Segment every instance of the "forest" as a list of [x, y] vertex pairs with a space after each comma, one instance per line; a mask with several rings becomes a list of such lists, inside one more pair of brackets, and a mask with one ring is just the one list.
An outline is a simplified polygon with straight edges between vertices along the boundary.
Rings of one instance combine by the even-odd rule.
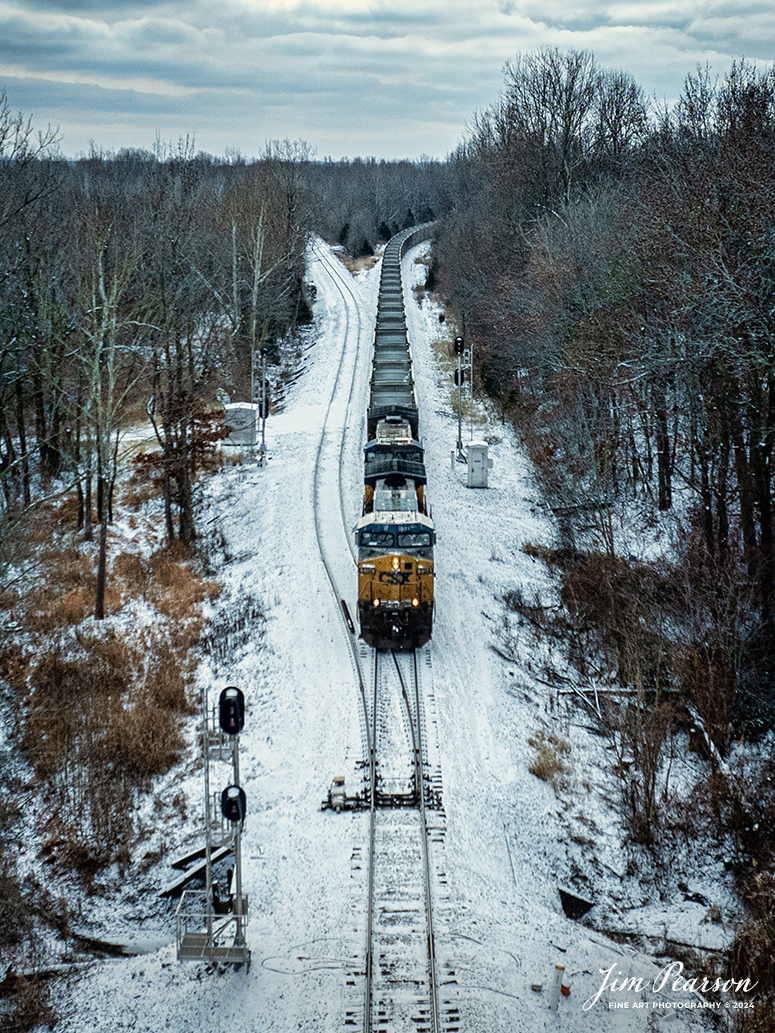
[[[442, 222], [433, 255], [439, 289], [454, 300], [465, 334], [476, 342], [480, 385], [514, 419], [538, 468], [563, 530], [563, 548], [550, 560], [563, 568], [578, 630], [597, 622], [596, 662], [615, 673], [620, 682], [653, 690], [676, 685], [691, 696], [712, 742], [725, 755], [735, 735], [769, 733], [775, 717], [772, 677], [775, 658], [772, 462], [775, 434], [773, 153], [775, 142], [775, 75], [739, 63], [719, 83], [704, 68], [687, 77], [683, 96], [672, 111], [657, 111], [628, 74], [598, 69], [592, 55], [546, 50], [519, 58], [506, 67], [503, 97], [474, 119], [468, 137], [449, 160], [454, 209]], [[676, 538], [669, 566], [650, 564], [635, 535], [626, 551], [622, 535], [626, 514], [642, 508], [642, 535], [662, 514], [673, 513]], [[573, 529], [579, 523], [593, 524], [599, 551], [581, 556]], [[591, 598], [582, 585], [606, 584], [606, 597]]]
[[[472, 117], [462, 141], [444, 161], [317, 160], [304, 142], [274, 142], [255, 160], [197, 154], [190, 141], [64, 160], [54, 130], [41, 131], [0, 98], [0, 598], [4, 614], [24, 613], [47, 634], [90, 613], [99, 621], [111, 608], [111, 579], [136, 582], [170, 616], [175, 585], [199, 599], [218, 590], [183, 573], [198, 540], [196, 484], [223, 432], [218, 392], [246, 399], [257, 352], [270, 356], [311, 317], [304, 257], [316, 233], [357, 259], [406, 225], [436, 220], [429, 284], [474, 352], [474, 386], [512, 423], [528, 451], [561, 531], [557, 548], [529, 546], [555, 573], [564, 607], [551, 613], [514, 586], [506, 605], [540, 635], [561, 642], [584, 684], [631, 687], [633, 704], [605, 712], [634, 760], [621, 797], [632, 840], [656, 852], [660, 838], [682, 829], [658, 796], [656, 775], [672, 735], [682, 729], [708, 761], [710, 776], [693, 801], [715, 835], [734, 840], [741, 899], [751, 919], [730, 957], [773, 999], [775, 802], [769, 788], [775, 769], [775, 557], [773, 553], [775, 410], [775, 74], [738, 61], [722, 78], [703, 67], [688, 75], [679, 102], [668, 110], [651, 101], [628, 73], [601, 67], [590, 53], [547, 49], [518, 55], [505, 66], [502, 95]], [[101, 763], [116, 743], [109, 721], [79, 734], [74, 685], [82, 674], [129, 730], [149, 736], [145, 706], [184, 712], [188, 703], [176, 680], [162, 702], [124, 674], [129, 661], [119, 647], [84, 643], [80, 669], [50, 646], [47, 660], [23, 651], [7, 636], [1, 645], [6, 684], [30, 710], [21, 738], [28, 760], [56, 794], [64, 765]], [[165, 544], [149, 568], [110, 566], [107, 556], [123, 431], [149, 420], [157, 444], [136, 456], [136, 479], [164, 499]], [[25, 608], [20, 571], [39, 560], [30, 547], [64, 523], [92, 546], [86, 595], [73, 549], [67, 590], [76, 610]], [[83, 801], [69, 800], [50, 842], [68, 841], [70, 862], [93, 874], [120, 850], [128, 830], [83, 813]], [[18, 887], [5, 894], [5, 935], [26, 937]], [[124, 793], [174, 760], [174, 752], [121, 775]], [[38, 709], [35, 685], [75, 707], [66, 720]], [[737, 767], [734, 747], [743, 740], [759, 744], [759, 762]], [[763, 1011], [739, 1028], [772, 1030]], [[0, 821], [11, 830], [18, 816], [4, 803]], [[166, 639], [152, 648], [180, 652], [182, 642]], [[2, 856], [7, 886], [14, 887], [11, 858]], [[185, 648], [202, 643], [193, 630]]]
[[[441, 220], [433, 250], [432, 283], [453, 305], [464, 336], [475, 344], [475, 379], [519, 430], [559, 525], [558, 548], [524, 546], [554, 569], [564, 609], [558, 615], [515, 587], [506, 604], [541, 635], [562, 643], [582, 685], [630, 687], [632, 702], [608, 707], [603, 717], [633, 765], [622, 777], [622, 809], [630, 838], [669, 860], [669, 838], [698, 833], [658, 797], [657, 778], [676, 730], [689, 734], [689, 745], [707, 758], [709, 776], [690, 799], [710, 838], [735, 842], [737, 887], [748, 919], [729, 960], [762, 974], [763, 1009], [740, 1028], [772, 1030], [773, 977], [759, 960], [775, 950], [775, 911], [772, 904], [775, 804], [770, 787], [775, 768], [772, 738], [775, 715], [775, 559], [773, 555], [773, 450], [775, 434], [775, 74], [739, 61], [720, 79], [703, 67], [688, 75], [679, 102], [669, 111], [652, 103], [628, 73], [600, 68], [591, 54], [546, 49], [518, 56], [505, 67], [502, 96], [472, 119], [467, 135], [447, 161], [452, 211]], [[761, 744], [755, 763], [749, 765], [736, 750], [745, 741]]]

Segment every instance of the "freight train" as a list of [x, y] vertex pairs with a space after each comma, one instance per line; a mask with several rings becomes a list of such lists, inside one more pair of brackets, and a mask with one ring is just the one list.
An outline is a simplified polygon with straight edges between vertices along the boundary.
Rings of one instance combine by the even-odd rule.
[[377, 649], [409, 650], [419, 648], [431, 638], [434, 610], [434, 557], [435, 529], [426, 497], [426, 474], [403, 299], [400, 258], [409, 247], [429, 236], [428, 226], [402, 232], [389, 240], [383, 255], [367, 418], [367, 443], [364, 450], [364, 497], [362, 515], [355, 530], [358, 555], [358, 614], [361, 638]]

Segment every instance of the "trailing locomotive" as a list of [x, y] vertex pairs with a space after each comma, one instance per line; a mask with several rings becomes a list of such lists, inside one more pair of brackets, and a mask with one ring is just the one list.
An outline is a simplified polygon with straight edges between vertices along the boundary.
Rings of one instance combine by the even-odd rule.
[[400, 264], [403, 251], [428, 235], [427, 228], [406, 231], [390, 239], [383, 255], [367, 424], [367, 442], [364, 452], [364, 498], [362, 516], [355, 531], [358, 550], [358, 611], [361, 638], [377, 649], [416, 649], [431, 638], [434, 604], [434, 526], [425, 496], [426, 476], [403, 301]]

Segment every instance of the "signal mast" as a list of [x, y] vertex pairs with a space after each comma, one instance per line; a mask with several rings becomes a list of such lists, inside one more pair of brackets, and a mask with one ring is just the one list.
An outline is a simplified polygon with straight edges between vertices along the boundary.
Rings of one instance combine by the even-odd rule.
[[[245, 935], [248, 918], [248, 901], [242, 890], [241, 840], [247, 811], [246, 795], [239, 783], [239, 736], [244, 727], [245, 715], [244, 696], [240, 689], [230, 686], [221, 691], [217, 707], [209, 711], [207, 691], [203, 690], [203, 731], [202, 736], [204, 765], [206, 884], [205, 890], [185, 890], [176, 913], [177, 960], [216, 960], [238, 966], [251, 962]], [[221, 899], [213, 875], [213, 862], [232, 852], [236, 861], [230, 876], [226, 899]], [[212, 762], [231, 762], [231, 782], [221, 791], [210, 796], [210, 766]]]

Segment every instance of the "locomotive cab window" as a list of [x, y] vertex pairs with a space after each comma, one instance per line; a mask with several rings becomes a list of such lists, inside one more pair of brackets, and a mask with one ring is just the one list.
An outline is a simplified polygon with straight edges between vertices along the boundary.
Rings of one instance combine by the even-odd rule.
[[432, 545], [431, 535], [431, 531], [421, 531], [399, 532], [398, 537], [398, 544], [399, 548], [428, 548]]
[[391, 549], [395, 547], [395, 535], [393, 531], [376, 526], [374, 527], [367, 527], [360, 532], [359, 542], [359, 546], [363, 548], [376, 548]]

